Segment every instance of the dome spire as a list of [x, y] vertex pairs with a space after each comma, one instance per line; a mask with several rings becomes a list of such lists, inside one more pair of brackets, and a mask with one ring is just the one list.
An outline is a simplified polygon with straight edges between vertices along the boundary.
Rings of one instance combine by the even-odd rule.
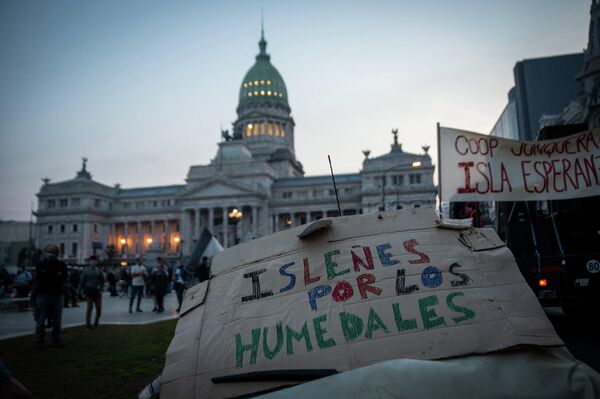
[[261, 7], [261, 38], [259, 42], [259, 47], [260, 51], [258, 55], [257, 56], [257, 60], [260, 58], [264, 58], [269, 59], [269, 57], [267, 53], [266, 52], [266, 47], [267, 43], [265, 39], [264, 38], [264, 21], [263, 10]]

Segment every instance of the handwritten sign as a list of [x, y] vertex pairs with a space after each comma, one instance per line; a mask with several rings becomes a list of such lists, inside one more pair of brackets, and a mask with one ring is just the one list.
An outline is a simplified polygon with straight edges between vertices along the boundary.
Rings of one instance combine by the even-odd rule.
[[[523, 279], [510, 252], [491, 229], [461, 231], [436, 229], [433, 209], [420, 208], [414, 210], [368, 215], [334, 218], [331, 230], [303, 240], [296, 239], [297, 228], [237, 246], [218, 255], [213, 262], [213, 276], [207, 284], [186, 295], [175, 337], [169, 349], [161, 382], [161, 396], [176, 397], [190, 390], [209, 397], [234, 396], [282, 385], [282, 380], [258, 383], [215, 384], [212, 378], [242, 375], [257, 371], [331, 368], [341, 371], [393, 358], [434, 359], [488, 352], [523, 344], [546, 345], [561, 344], [536, 299]], [[471, 246], [463, 243], [480, 243]]]
[[447, 128], [440, 128], [439, 137], [441, 196], [443, 201], [534, 200], [543, 200], [564, 199], [600, 195], [600, 130], [596, 129], [558, 139], [528, 142], [510, 140]]

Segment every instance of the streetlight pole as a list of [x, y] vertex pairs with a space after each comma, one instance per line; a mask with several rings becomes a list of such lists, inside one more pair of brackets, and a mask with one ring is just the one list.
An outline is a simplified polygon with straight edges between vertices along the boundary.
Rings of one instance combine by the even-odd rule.
[[234, 227], [234, 242], [236, 246], [239, 242], [238, 243], [237, 233], [237, 225], [239, 221], [242, 217], [244, 213], [236, 208], [234, 208], [228, 215], [231, 220], [233, 221]]

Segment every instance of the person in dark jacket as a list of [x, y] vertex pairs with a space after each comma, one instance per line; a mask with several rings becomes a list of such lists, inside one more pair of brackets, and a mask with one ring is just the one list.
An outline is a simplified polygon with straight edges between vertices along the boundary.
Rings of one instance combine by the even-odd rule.
[[43, 348], [45, 335], [44, 321], [51, 318], [53, 327], [52, 334], [53, 343], [57, 346], [62, 346], [61, 335], [61, 324], [62, 312], [64, 301], [63, 293], [65, 284], [68, 278], [68, 271], [65, 263], [58, 259], [59, 250], [55, 244], [50, 244], [45, 247], [43, 260], [36, 265], [36, 277], [37, 281], [36, 294], [36, 322], [35, 337], [38, 348]]
[[199, 264], [195, 267], [193, 271], [195, 279], [197, 280], [197, 283], [201, 283], [209, 279], [210, 269], [208, 262], [208, 257], [204, 256]]
[[114, 269], [110, 268], [107, 274], [107, 281], [109, 285], [110, 296], [113, 297], [117, 296], [117, 288], [116, 290], [117, 282], [117, 277]]
[[[80, 277], [80, 272], [77, 267], [73, 267], [69, 273], [69, 280], [70, 284], [69, 291], [69, 296], [72, 302], [72, 307], [79, 307], [78, 302], [78, 296], [77, 289], [79, 285]], [[68, 298], [65, 305], [68, 306]]]
[[84, 270], [81, 275], [78, 291], [84, 294], [87, 302], [86, 317], [86, 327], [89, 331], [92, 329], [91, 320], [91, 316], [93, 308], [95, 305], [96, 313], [94, 327], [98, 327], [102, 306], [102, 292], [104, 284], [104, 278], [101, 270], [97, 267], [98, 263], [98, 259], [96, 255], [93, 255], [88, 258], [89, 267]]
[[164, 297], [167, 291], [169, 279], [168, 275], [165, 270], [164, 265], [163, 259], [159, 257], [157, 260], [157, 270], [152, 273], [151, 278], [154, 294], [156, 299], [157, 309], [156, 311], [160, 313], [164, 311]]

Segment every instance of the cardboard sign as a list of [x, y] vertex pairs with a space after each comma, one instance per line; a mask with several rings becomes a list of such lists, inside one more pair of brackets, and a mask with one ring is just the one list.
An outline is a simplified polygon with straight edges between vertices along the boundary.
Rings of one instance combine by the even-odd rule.
[[[167, 353], [166, 364], [161, 379], [161, 397], [228, 397], [270, 389], [290, 382], [275, 380], [252, 381], [252, 373], [296, 369], [333, 369], [341, 371], [395, 358], [436, 359], [495, 351], [518, 345], [558, 345], [562, 344], [519, 271], [511, 253], [491, 229], [448, 230], [435, 227], [433, 209], [419, 208], [413, 210], [334, 218], [331, 227], [299, 240], [296, 236], [303, 226], [236, 246], [221, 253], [213, 260], [212, 279], [191, 289], [186, 295], [176, 333]], [[221, 383], [228, 378], [246, 377], [244, 382]]]
[[441, 195], [442, 201], [512, 201], [564, 199], [600, 195], [600, 130], [596, 129], [558, 139], [528, 142], [511, 140], [447, 128], [439, 128], [439, 157]]

